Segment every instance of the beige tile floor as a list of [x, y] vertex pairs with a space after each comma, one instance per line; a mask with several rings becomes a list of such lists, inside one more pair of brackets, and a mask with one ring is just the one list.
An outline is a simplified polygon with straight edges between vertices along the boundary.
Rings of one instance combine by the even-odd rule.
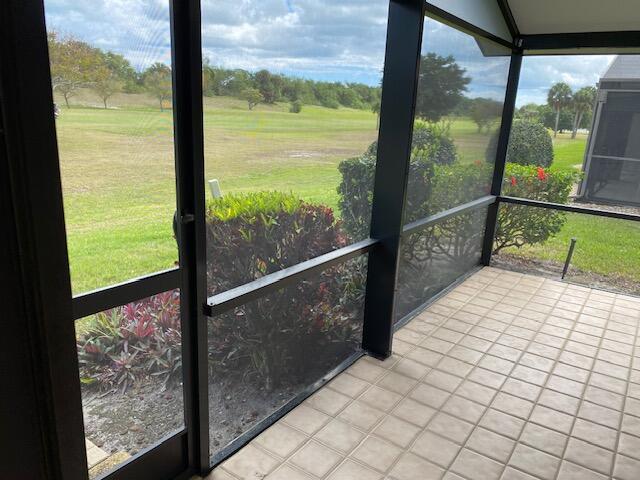
[[88, 468], [90, 469], [92, 468], [110, 456], [106, 452], [87, 439], [85, 439], [87, 459]]
[[599, 479], [640, 480], [640, 341], [638, 337], [640, 299], [486, 267], [422, 312], [395, 335], [393, 356], [383, 362], [364, 357], [211, 473], [209, 480], [267, 479], [272, 480], [426, 480], [435, 479], [458, 480], [595, 480]]

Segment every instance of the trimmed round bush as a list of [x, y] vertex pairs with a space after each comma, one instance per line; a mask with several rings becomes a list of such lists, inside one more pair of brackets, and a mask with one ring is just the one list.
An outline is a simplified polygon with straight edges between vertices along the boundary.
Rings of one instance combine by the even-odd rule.
[[[450, 165], [454, 163], [456, 159], [456, 149], [454, 144], [446, 129], [442, 128], [437, 125], [427, 124], [418, 121], [414, 126], [412, 140], [412, 149], [421, 151], [427, 155], [429, 160], [436, 164], [443, 165]], [[364, 155], [372, 156], [375, 160], [377, 153], [377, 141], [371, 144]]]
[[[546, 168], [551, 166], [554, 157], [552, 141], [552, 137], [547, 130], [541, 123], [521, 119], [519, 120], [514, 120], [510, 136], [507, 154], [507, 162], [522, 165], [531, 165]], [[495, 160], [495, 154], [498, 141], [499, 132], [495, 133], [490, 142], [486, 152], [487, 161], [492, 162]]]

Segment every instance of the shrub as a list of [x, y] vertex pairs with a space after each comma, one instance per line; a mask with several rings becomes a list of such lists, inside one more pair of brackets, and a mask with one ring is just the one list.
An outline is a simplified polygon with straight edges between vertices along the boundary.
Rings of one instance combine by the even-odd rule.
[[[455, 147], [446, 130], [432, 125], [417, 123], [414, 132], [407, 190], [407, 201], [405, 211], [405, 224], [427, 216], [429, 208], [428, 201], [431, 195], [431, 181], [435, 164], [450, 165], [455, 161], [456, 155]], [[377, 150], [377, 142], [373, 142], [362, 156], [342, 161], [338, 166], [342, 179], [338, 188], [340, 209], [345, 230], [352, 240], [360, 240], [369, 236], [369, 232]]]
[[[449, 134], [447, 127], [437, 124], [429, 124], [417, 121], [414, 126], [412, 138], [412, 150], [419, 150], [424, 152], [430, 161], [436, 164], [441, 164], [445, 165], [454, 163], [457, 157], [456, 148]], [[369, 146], [365, 154], [375, 158], [377, 154], [377, 140]]]
[[291, 102], [289, 110], [290, 113], [300, 113], [302, 110], [302, 103], [300, 100], [296, 100], [292, 102]]
[[[494, 253], [508, 247], [521, 247], [528, 244], [541, 243], [560, 231], [566, 220], [566, 213], [547, 209], [509, 204], [504, 204], [500, 208], [494, 246]], [[551, 168], [547, 169], [540, 167], [507, 164], [502, 189], [504, 195], [555, 203], [567, 203], [569, 195], [573, 186], [579, 179], [579, 174]]]
[[[552, 137], [544, 126], [537, 122], [516, 119], [513, 123], [507, 151], [507, 162], [522, 165], [529, 165], [538, 166], [546, 168], [552, 165], [554, 155], [552, 141]], [[487, 161], [491, 163], [495, 162], [495, 155], [499, 132], [497, 132], [492, 138], [486, 151]]]
[[88, 328], [78, 339], [78, 353], [81, 380], [85, 384], [96, 384], [102, 387], [120, 388], [124, 392], [132, 383], [154, 377], [162, 379], [167, 382], [181, 378], [181, 346], [179, 292], [175, 291], [160, 294], [97, 314], [91, 319]]
[[208, 295], [230, 289], [346, 245], [345, 239], [331, 209], [325, 206], [308, 204], [293, 194], [275, 192], [260, 192], [247, 194], [228, 195], [210, 200], [207, 205], [206, 218]]
[[[302, 281], [211, 319], [209, 323], [209, 358], [212, 376], [256, 376], [268, 390], [282, 384], [312, 378], [313, 372], [319, 374], [357, 344], [360, 322], [354, 320], [358, 315], [357, 309], [346, 293], [354, 290], [353, 283], [359, 281], [345, 265], [328, 269], [312, 281]], [[346, 245], [345, 239], [331, 209], [325, 206], [308, 204], [294, 195], [275, 192], [262, 192], [242, 195], [230, 195], [210, 201], [207, 206], [207, 271], [208, 291], [210, 295], [224, 291]]]

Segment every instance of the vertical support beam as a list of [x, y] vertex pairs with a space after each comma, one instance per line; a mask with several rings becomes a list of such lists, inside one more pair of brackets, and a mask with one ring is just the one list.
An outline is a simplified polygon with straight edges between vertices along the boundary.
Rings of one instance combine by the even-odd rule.
[[183, 344], [183, 360], [185, 407], [185, 419], [189, 437], [189, 465], [195, 472], [206, 473], [209, 467], [209, 439], [207, 345], [207, 323], [202, 311], [206, 301], [206, 257], [204, 214], [205, 183], [204, 178], [204, 161], [201, 38], [200, 0], [171, 0], [171, 13], [173, 93], [175, 149], [177, 189], [179, 256], [181, 271], [181, 321]]
[[88, 477], [70, 283], [60, 172], [59, 167], [43, 2], [39, 0], [0, 1], [0, 214], [3, 224], [0, 230], [0, 296], [2, 303], [2, 346], [0, 350], [0, 377], [3, 383], [0, 398], [0, 477], [7, 478], [64, 480], [82, 480]]
[[[519, 80], [522, 62], [522, 52], [512, 52], [509, 71], [500, 131], [496, 153], [496, 158], [490, 194], [497, 197], [501, 195], [502, 185], [505, 168], [508, 143], [512, 125]], [[495, 233], [496, 229], [500, 202], [496, 201], [495, 203], [489, 206], [485, 230], [481, 260], [482, 265], [489, 266], [491, 261]]]
[[389, 11], [378, 142], [370, 237], [382, 241], [369, 255], [365, 307], [365, 315], [363, 337], [363, 348], [376, 357], [385, 358], [391, 354], [395, 293], [397, 281], [400, 245], [410, 157], [424, 18], [424, 0], [391, 0]]

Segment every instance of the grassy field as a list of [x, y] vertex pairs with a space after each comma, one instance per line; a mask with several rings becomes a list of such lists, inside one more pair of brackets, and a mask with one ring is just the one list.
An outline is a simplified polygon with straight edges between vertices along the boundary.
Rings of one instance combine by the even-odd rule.
[[[175, 207], [175, 180], [171, 111], [161, 112], [153, 103], [141, 96], [122, 96], [113, 102], [118, 108], [102, 109], [89, 106], [64, 108], [57, 122], [73, 290], [77, 293], [104, 286], [173, 266], [177, 260], [177, 250], [171, 228], [171, 220]], [[336, 206], [339, 177], [337, 165], [341, 159], [360, 154], [376, 136], [376, 118], [371, 112], [345, 109], [335, 110], [306, 106], [300, 114], [290, 114], [285, 105], [259, 106], [249, 112], [244, 102], [226, 98], [205, 100], [205, 131], [206, 177], [219, 179], [223, 192], [266, 190], [294, 191], [310, 201]]]
[[[109, 285], [173, 266], [177, 261], [177, 250], [170, 225], [175, 206], [175, 183], [172, 116], [171, 110], [160, 111], [155, 101], [144, 95], [118, 95], [111, 100], [113, 107], [104, 110], [90, 92], [80, 92], [70, 109], [63, 107], [57, 122], [73, 291], [77, 293]], [[244, 101], [226, 97], [205, 98], [205, 133], [206, 179], [217, 178], [224, 193], [269, 190], [292, 191], [309, 201], [329, 205], [339, 215], [336, 188], [341, 180], [337, 166], [342, 159], [361, 154], [376, 137], [376, 116], [369, 111], [305, 106], [300, 114], [288, 113], [288, 104], [260, 105], [250, 112]], [[617, 272], [640, 279], [640, 259], [630, 254], [639, 234], [635, 226], [622, 222], [572, 215], [561, 233], [541, 246], [529, 247], [518, 252], [523, 255], [557, 261], [563, 261], [570, 236], [580, 238], [574, 264], [580, 268], [605, 273]], [[483, 158], [490, 134], [480, 134], [471, 120], [457, 118], [451, 121], [450, 128], [462, 161], [469, 162]], [[580, 168], [586, 139], [585, 134], [574, 140], [561, 133], [554, 141], [555, 165], [568, 169]]]

